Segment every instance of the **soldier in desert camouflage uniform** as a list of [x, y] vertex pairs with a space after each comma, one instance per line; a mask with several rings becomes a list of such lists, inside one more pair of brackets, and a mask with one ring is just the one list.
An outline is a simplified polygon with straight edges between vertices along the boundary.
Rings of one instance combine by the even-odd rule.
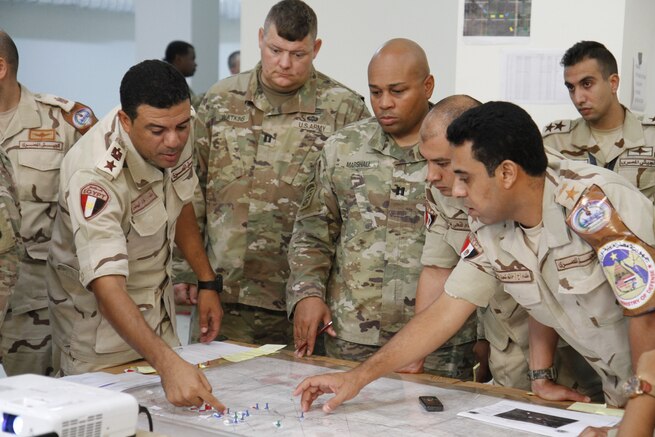
[[636, 186], [647, 197], [655, 202], [655, 116], [637, 116], [621, 104], [618, 99], [619, 75], [615, 58], [602, 44], [592, 41], [581, 41], [567, 50], [561, 62], [564, 67], [564, 79], [572, 101], [582, 117], [575, 120], [559, 120], [549, 123], [544, 129], [543, 133], [545, 145], [560, 151], [566, 158], [585, 161], [615, 171]]
[[[423, 281], [433, 286], [437, 283], [443, 285], [460, 259], [460, 252], [470, 231], [467, 209], [462, 199], [452, 197], [452, 190], [455, 177], [451, 163], [452, 150], [446, 137], [446, 130], [449, 124], [465, 110], [481, 104], [470, 97], [461, 95], [448, 97], [437, 103], [425, 119], [421, 128], [420, 152], [428, 162], [428, 177], [426, 225], [426, 242], [421, 261], [426, 266], [419, 279], [419, 288], [417, 292], [417, 311], [429, 305], [435, 299], [429, 299], [423, 303], [422, 295]], [[529, 390], [531, 385], [528, 377], [529, 365], [528, 313], [508, 293], [500, 292], [492, 297], [486, 310], [478, 309], [480, 336], [488, 341], [488, 364], [495, 384]], [[579, 354], [565, 342], [561, 342], [555, 366], [557, 370], [557, 382], [568, 387], [574, 387], [585, 394], [602, 400], [602, 391], [599, 378]], [[476, 352], [476, 357], [483, 365], [485, 360]], [[551, 155], [559, 160], [561, 155]]]
[[45, 279], [45, 266], [52, 225], [55, 218], [60, 166], [64, 156], [73, 144], [96, 122], [93, 112], [87, 106], [55, 96], [43, 94], [33, 94], [16, 80], [18, 65], [18, 53], [12, 39], [5, 33], [0, 31], [0, 56], [7, 67], [0, 79], [0, 125], [4, 128], [0, 138], [0, 145], [12, 161], [22, 212], [22, 222], [21, 235], [25, 245], [26, 255], [21, 262], [20, 274], [1, 333], [1, 345], [4, 357], [4, 366], [8, 375], [24, 373], [52, 374], [52, 352], [51, 335]]
[[214, 275], [204, 252], [191, 202], [198, 182], [193, 167], [192, 111], [188, 87], [182, 75], [172, 65], [152, 59], [135, 65], [123, 77], [120, 89], [121, 107], [113, 110], [73, 147], [63, 161], [59, 194], [59, 213], [55, 220], [47, 267], [49, 300], [52, 319], [55, 369], [59, 375], [79, 374], [125, 363], [143, 357], [159, 372], [168, 400], [177, 405], [200, 405], [203, 399], [221, 412], [224, 408], [211, 393], [211, 388], [201, 370], [183, 360], [170, 347], [179, 345], [176, 329], [172, 287], [170, 279], [173, 240], [190, 261], [201, 282], [198, 305], [204, 341], [210, 340], [218, 333], [222, 313]]
[[[328, 356], [362, 361], [390, 339], [415, 313], [417, 279], [421, 270], [419, 258], [424, 243], [423, 208], [426, 170], [425, 161], [418, 152], [419, 127], [430, 106], [429, 99], [435, 85], [423, 50], [413, 41], [398, 39], [387, 42], [372, 58], [368, 70], [371, 101], [376, 117], [361, 121], [337, 132], [329, 140], [320, 156], [314, 180], [308, 185], [295, 225], [289, 254], [291, 273], [287, 290], [288, 312], [294, 319], [294, 334], [297, 347], [308, 340], [307, 350], [299, 350], [298, 355], [311, 354], [317, 326], [332, 320], [335, 325], [327, 331], [336, 337], [325, 338]], [[471, 378], [472, 345], [475, 340], [475, 319], [466, 339], [454, 342], [464, 353], [451, 346], [427, 359], [426, 368], [446, 376]], [[414, 367], [399, 371], [422, 371]]]
[[[298, 0], [283, 0], [271, 9], [259, 34], [261, 61], [254, 69], [220, 81], [209, 90], [199, 111], [196, 129], [199, 163], [198, 174], [206, 205], [197, 204], [196, 212], [205, 228], [208, 255], [215, 271], [224, 276], [223, 306], [226, 311], [221, 333], [231, 339], [257, 343], [291, 343], [291, 326], [286, 317], [285, 287], [288, 275], [287, 248], [302, 192], [313, 172], [314, 163], [327, 138], [337, 129], [369, 115], [362, 97], [314, 69], [311, 63], [321, 47], [321, 40], [316, 38], [316, 16], [309, 6]], [[176, 282], [191, 283], [194, 279], [188, 275], [178, 275]], [[181, 283], [176, 289], [193, 293], [193, 287]], [[197, 341], [197, 333], [192, 333], [192, 341]]]
[[17, 192], [13, 181], [11, 164], [4, 151], [0, 150], [0, 328], [2, 327], [10, 297], [13, 292], [16, 283], [20, 260], [23, 255], [23, 245], [19, 234], [20, 224], [20, 213]]

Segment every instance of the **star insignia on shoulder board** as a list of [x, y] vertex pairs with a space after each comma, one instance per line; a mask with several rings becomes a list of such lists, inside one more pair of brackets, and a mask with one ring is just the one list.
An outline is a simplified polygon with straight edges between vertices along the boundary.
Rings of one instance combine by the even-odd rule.
[[565, 124], [561, 121], [558, 122], [558, 123], [554, 125], [554, 128], [560, 131], [563, 129], [564, 125]]
[[114, 161], [106, 161], [106, 165], [103, 167], [109, 169], [111, 172], [115, 167], [115, 165]]
[[568, 190], [566, 190], [567, 198], [567, 199], [574, 200], [575, 197], [578, 192], [579, 191], [576, 191], [574, 187], [572, 187]]
[[545, 131], [547, 132], [551, 132], [552, 130], [555, 126], [553, 123], [550, 123], [547, 127], [546, 125]]

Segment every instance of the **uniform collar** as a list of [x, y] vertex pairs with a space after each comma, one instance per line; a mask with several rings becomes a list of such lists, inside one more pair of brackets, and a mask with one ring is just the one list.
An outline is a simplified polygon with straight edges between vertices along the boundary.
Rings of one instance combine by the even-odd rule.
[[[624, 144], [623, 149], [645, 146], [645, 140], [641, 123], [637, 117], [628, 109], [622, 105], [625, 115], [623, 125], [623, 136]], [[578, 126], [572, 130], [571, 143], [576, 146], [581, 148], [590, 147], [597, 144], [593, 136], [590, 128], [588, 124], [583, 118], [577, 120]], [[621, 149], [617, 149], [614, 147], [612, 148], [613, 154], [607, 156], [608, 162], [619, 155]]]
[[124, 132], [117, 115], [116, 116], [117, 130], [116, 143], [124, 149], [126, 153], [125, 160], [126, 165], [129, 169], [132, 178], [136, 186], [139, 190], [154, 182], [163, 180], [164, 174], [162, 170], [148, 162], [143, 158], [134, 146], [126, 132]]
[[37, 105], [33, 94], [25, 87], [19, 84], [21, 91], [21, 95], [17, 109], [15, 114], [5, 133], [4, 137], [8, 138], [12, 137], [25, 129], [38, 128], [42, 125]]
[[398, 164], [420, 162], [425, 160], [419, 152], [418, 144], [411, 147], [400, 147], [393, 138], [392, 136], [384, 132], [375, 118], [370, 119], [377, 125], [374, 133], [369, 141], [370, 148], [384, 155], [392, 157], [400, 163]]
[[269, 115], [300, 113], [316, 113], [316, 98], [318, 83], [318, 76], [316, 70], [313, 68], [308, 80], [301, 88], [297, 90], [295, 95], [284, 103], [279, 107], [273, 107], [266, 97], [258, 78], [262, 69], [260, 61], [251, 72], [249, 83], [244, 97], [245, 101], [250, 103], [263, 112]]

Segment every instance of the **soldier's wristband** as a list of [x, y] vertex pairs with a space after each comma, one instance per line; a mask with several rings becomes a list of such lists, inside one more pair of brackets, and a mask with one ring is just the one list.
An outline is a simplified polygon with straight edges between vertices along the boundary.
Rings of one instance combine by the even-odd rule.
[[221, 293], [223, 289], [222, 275], [218, 274], [214, 280], [210, 281], [198, 281], [197, 286], [198, 284], [198, 290], [205, 289], [216, 291], [217, 293]]

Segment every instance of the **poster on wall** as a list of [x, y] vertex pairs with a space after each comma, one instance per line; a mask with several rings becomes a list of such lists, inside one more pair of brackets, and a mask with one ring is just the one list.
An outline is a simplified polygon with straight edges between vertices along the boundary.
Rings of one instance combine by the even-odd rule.
[[631, 103], [631, 110], [638, 112], [642, 112], [646, 110], [646, 100], [647, 92], [646, 88], [647, 82], [647, 70], [645, 61], [642, 53], [638, 53], [633, 60], [633, 89]]
[[531, 23], [531, 6], [532, 0], [465, 0], [464, 6], [463, 35], [465, 41], [483, 43], [502, 43], [527, 41], [530, 37]]

